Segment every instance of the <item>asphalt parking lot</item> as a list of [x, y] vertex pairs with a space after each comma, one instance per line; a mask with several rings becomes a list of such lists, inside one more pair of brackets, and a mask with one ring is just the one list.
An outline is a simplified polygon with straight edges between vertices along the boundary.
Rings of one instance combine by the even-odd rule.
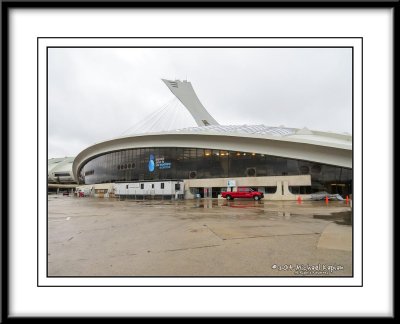
[[267, 276], [352, 276], [352, 218], [351, 209], [345, 202], [331, 201], [327, 204], [323, 201], [284, 202], [241, 200], [228, 201], [219, 199], [174, 200], [129, 200], [85, 198], [57, 195], [48, 195], [48, 276]]

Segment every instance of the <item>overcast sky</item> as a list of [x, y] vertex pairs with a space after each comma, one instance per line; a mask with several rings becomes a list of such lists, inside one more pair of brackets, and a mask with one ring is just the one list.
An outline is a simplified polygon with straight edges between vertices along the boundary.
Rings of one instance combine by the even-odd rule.
[[138, 122], [150, 115], [151, 129], [156, 130], [197, 126], [189, 113], [173, 100], [174, 96], [160, 79], [186, 79], [191, 82], [200, 100], [212, 116], [222, 125], [263, 124], [270, 126], [283, 126], [335, 132], [352, 132], [352, 69], [351, 49], [341, 48], [331, 49], [315, 48], [303, 49], [283, 48], [279, 49], [267, 48], [217, 49], [213, 48], [193, 49], [108, 48], [102, 49], [50, 48], [48, 60], [48, 136], [49, 158], [55, 157], [74, 156], [87, 147], [97, 142], [124, 135], [137, 128]]

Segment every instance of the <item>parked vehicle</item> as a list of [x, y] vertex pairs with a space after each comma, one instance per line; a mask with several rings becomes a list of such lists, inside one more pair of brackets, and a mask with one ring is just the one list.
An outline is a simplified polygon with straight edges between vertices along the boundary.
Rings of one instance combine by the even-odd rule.
[[237, 191], [225, 192], [221, 192], [222, 197], [227, 199], [228, 200], [232, 200], [236, 198], [248, 198], [256, 200], [260, 200], [260, 199], [264, 198], [264, 193], [256, 191], [248, 187], [239, 187], [238, 186]]
[[69, 196], [69, 192], [68, 191], [64, 191], [63, 194], [63, 196]]

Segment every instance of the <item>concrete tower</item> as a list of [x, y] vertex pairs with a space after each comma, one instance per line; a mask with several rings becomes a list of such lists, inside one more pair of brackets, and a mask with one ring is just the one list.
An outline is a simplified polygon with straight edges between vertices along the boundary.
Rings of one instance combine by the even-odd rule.
[[202, 104], [198, 98], [190, 82], [186, 81], [182, 81], [176, 80], [175, 81], [163, 79], [162, 80], [176, 97], [177, 97], [188, 110], [196, 122], [198, 126], [220, 125], [208, 112]]

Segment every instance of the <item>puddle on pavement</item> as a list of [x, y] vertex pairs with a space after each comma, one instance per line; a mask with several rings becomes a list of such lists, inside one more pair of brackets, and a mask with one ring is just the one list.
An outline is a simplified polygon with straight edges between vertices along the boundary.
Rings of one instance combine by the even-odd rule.
[[[343, 202], [332, 202], [329, 206], [330, 208], [323, 212], [326, 207], [324, 202], [318, 201], [304, 201], [300, 207], [295, 201], [277, 201], [263, 200], [259, 201], [240, 199], [229, 201], [222, 199], [167, 200], [156, 199], [146, 200], [123, 199], [113, 198], [90, 198], [89, 203], [92, 207], [101, 208], [105, 206], [110, 207], [122, 207], [129, 210], [135, 207], [154, 209], [160, 211], [165, 208], [166, 213], [172, 213], [176, 210], [176, 216], [182, 219], [196, 219], [206, 217], [218, 218], [222, 217], [236, 219], [262, 219], [296, 221], [296, 218], [311, 218], [329, 221], [341, 225], [352, 225], [352, 211], [346, 211], [335, 212], [335, 207], [347, 207]], [[215, 209], [221, 211], [211, 216], [206, 209]], [[51, 199], [64, 198], [64, 197], [51, 196]], [[299, 213], [292, 213], [296, 210]], [[315, 208], [319, 210], [312, 210]]]
[[329, 215], [313, 215], [313, 218], [317, 219], [321, 219], [330, 221], [334, 221], [336, 224], [341, 225], [352, 225], [352, 214], [349, 210], [348, 212], [339, 212], [333, 213]]

